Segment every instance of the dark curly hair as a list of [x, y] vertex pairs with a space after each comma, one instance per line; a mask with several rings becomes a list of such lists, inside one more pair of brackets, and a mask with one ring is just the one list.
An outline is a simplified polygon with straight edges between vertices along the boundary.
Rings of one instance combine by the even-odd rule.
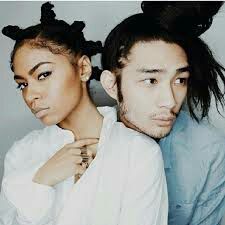
[[[75, 21], [70, 25], [62, 20], [58, 20], [55, 18], [56, 16], [52, 8], [54, 7], [51, 3], [47, 2], [42, 5], [41, 10], [41, 19], [39, 24], [22, 29], [17, 26], [8, 25], [2, 29], [2, 33], [12, 39], [16, 41], [13, 50], [11, 54], [11, 68], [13, 72], [13, 60], [17, 49], [27, 43], [33, 47], [38, 48], [45, 48], [49, 49], [52, 53], [56, 54], [79, 55], [86, 55], [90, 57], [102, 52], [102, 45], [100, 41], [88, 41], [86, 40], [82, 31], [86, 24], [82, 21]], [[93, 67], [91, 79], [99, 80], [99, 71], [98, 67]]]
[[[103, 69], [113, 71], [117, 75], [119, 82], [121, 70], [125, 65], [121, 59], [126, 59], [135, 43], [142, 41], [162, 40], [168, 43], [175, 43], [183, 48], [187, 56], [191, 72], [191, 76], [188, 82], [187, 101], [188, 106], [191, 116], [198, 122], [208, 115], [212, 95], [214, 95], [216, 102], [216, 106], [219, 113], [218, 104], [224, 108], [225, 102], [224, 94], [218, 84], [218, 78], [220, 78], [224, 87], [225, 87], [224, 67], [218, 63], [207, 45], [199, 36], [211, 27], [213, 16], [218, 12], [223, 2], [174, 2], [152, 2], [148, 1], [141, 4], [143, 12], [129, 17], [116, 26], [109, 34], [105, 41], [102, 57], [102, 65]], [[200, 106], [200, 117], [194, 110]]]

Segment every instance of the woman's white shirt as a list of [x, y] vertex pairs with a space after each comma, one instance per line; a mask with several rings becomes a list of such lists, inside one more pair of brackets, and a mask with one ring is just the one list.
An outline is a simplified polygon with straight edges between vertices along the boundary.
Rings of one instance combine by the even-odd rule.
[[[14, 144], [7, 154], [5, 160], [5, 168], [2, 185], [2, 190], [0, 198], [0, 224], [9, 225], [37, 225], [54, 224], [65, 225], [69, 224], [80, 225], [99, 225], [104, 224], [111, 225], [163, 225], [167, 224], [168, 204], [166, 182], [161, 152], [159, 147], [155, 141], [145, 135], [125, 127], [122, 123], [116, 122], [117, 118], [116, 108], [103, 107], [99, 108], [99, 112], [104, 116], [103, 125], [97, 151], [97, 156], [88, 169], [78, 182], [74, 185], [74, 178], [71, 177], [52, 187], [35, 183], [32, 179], [37, 170], [50, 158], [65, 145], [74, 141], [73, 133], [55, 126], [46, 127], [42, 130], [34, 131], [29, 134], [19, 141]], [[92, 192], [87, 189], [91, 188]]]

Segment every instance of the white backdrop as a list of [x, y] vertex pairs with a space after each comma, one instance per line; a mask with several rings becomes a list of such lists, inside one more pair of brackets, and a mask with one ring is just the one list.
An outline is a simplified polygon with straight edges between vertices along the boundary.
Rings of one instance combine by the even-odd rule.
[[[0, 85], [0, 182], [3, 171], [3, 162], [5, 154], [14, 141], [21, 138], [31, 130], [43, 127], [33, 116], [26, 107], [20, 95], [20, 91], [16, 90], [16, 86], [13, 80], [13, 76], [10, 70], [9, 63], [10, 53], [12, 49], [14, 42], [0, 33], [0, 76], [1, 80]], [[140, 12], [140, 2], [53, 2], [55, 6], [55, 10], [57, 17], [71, 23], [75, 20], [84, 20], [86, 23], [85, 34], [87, 39], [98, 40], [103, 41], [112, 28], [127, 16]], [[0, 29], [9, 24], [24, 27], [38, 23], [40, 18], [40, 7], [43, 2], [0, 2]], [[203, 37], [211, 47], [217, 59], [225, 66], [225, 30], [225, 6], [214, 20], [213, 25], [210, 30], [205, 33]], [[113, 104], [112, 100], [106, 95], [97, 82], [93, 82], [91, 91], [97, 104], [104, 105]], [[210, 116], [211, 122], [223, 132], [225, 133], [225, 119], [218, 114], [213, 103], [210, 112]], [[99, 57], [95, 57], [93, 62], [99, 64]]]

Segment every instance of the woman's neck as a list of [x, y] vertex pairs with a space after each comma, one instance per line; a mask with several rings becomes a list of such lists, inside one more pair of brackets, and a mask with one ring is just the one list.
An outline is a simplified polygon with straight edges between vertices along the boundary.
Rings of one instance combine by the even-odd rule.
[[103, 121], [103, 117], [99, 112], [94, 104], [91, 100], [87, 93], [85, 93], [81, 100], [79, 104], [70, 114], [67, 118], [58, 124], [61, 128], [65, 129], [70, 130], [72, 131], [74, 135], [76, 140], [78, 140], [88, 138], [99, 138], [100, 136]]

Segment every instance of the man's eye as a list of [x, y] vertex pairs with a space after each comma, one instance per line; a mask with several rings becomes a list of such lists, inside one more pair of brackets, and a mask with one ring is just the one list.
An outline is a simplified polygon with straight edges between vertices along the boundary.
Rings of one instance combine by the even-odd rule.
[[144, 83], [149, 85], [153, 84], [157, 84], [157, 80], [153, 78], [151, 79], [146, 79], [145, 78]]
[[187, 83], [188, 78], [177, 78], [175, 82], [175, 84], [179, 84], [186, 85]]
[[38, 76], [38, 80], [43, 80], [47, 77], [51, 75], [52, 72], [49, 71], [47, 72], [42, 73]]
[[29, 85], [26, 83], [19, 83], [17, 87], [17, 89], [22, 90]]

